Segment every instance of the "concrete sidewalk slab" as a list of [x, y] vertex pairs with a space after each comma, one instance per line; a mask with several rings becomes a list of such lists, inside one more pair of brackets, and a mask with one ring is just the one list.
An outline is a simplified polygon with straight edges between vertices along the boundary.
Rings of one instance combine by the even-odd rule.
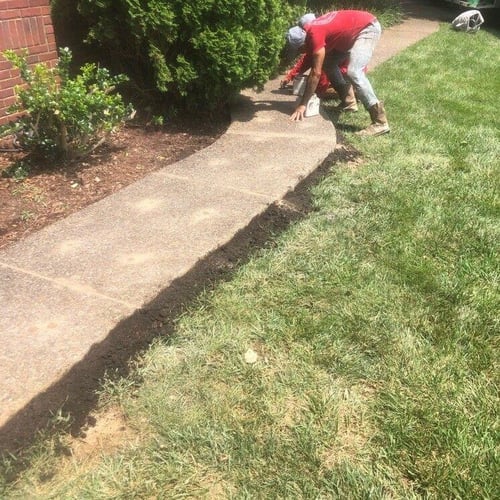
[[407, 20], [402, 24], [383, 31], [383, 50], [376, 50], [372, 59], [369, 69], [382, 63], [401, 52], [401, 45], [408, 47], [437, 31], [439, 27], [439, 22], [432, 20], [424, 21], [412, 18]]
[[97, 362], [88, 355], [93, 350], [103, 356], [111, 356], [109, 350], [103, 353], [96, 348], [104, 344], [115, 327], [152, 302], [175, 281], [185, 275], [205, 256], [225, 243], [272, 203], [282, 198], [321, 163], [335, 149], [336, 135], [331, 121], [319, 115], [295, 124], [288, 119], [294, 108], [296, 97], [279, 90], [279, 79], [268, 83], [262, 92], [247, 91], [235, 105], [232, 123], [224, 136], [211, 146], [177, 163], [157, 172], [61, 221], [49, 226], [0, 252], [1, 287], [0, 296], [0, 341], [4, 347], [1, 355], [0, 400], [0, 443], [11, 442], [14, 436], [25, 431], [26, 422], [41, 423], [67, 399], [69, 389], [62, 382], [76, 364]]
[[[139, 307], [154, 296], [171, 281], [188, 270], [192, 263], [232, 236], [247, 220], [266, 207], [270, 198], [241, 191], [234, 197], [234, 191], [219, 185], [200, 184], [160, 174], [154, 174], [128, 188], [38, 233], [27, 247], [9, 247], [2, 255], [2, 266], [44, 281], [87, 297], [97, 297], [133, 308]], [[52, 297], [41, 297], [49, 309]]]

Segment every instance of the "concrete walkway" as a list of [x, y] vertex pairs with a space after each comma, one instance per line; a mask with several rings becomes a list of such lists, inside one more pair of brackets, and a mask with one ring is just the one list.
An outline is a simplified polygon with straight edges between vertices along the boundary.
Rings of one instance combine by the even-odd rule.
[[[132, 185], [115, 194], [0, 251], [0, 450], [12, 449], [61, 406], [76, 413], [90, 409], [95, 401], [93, 391], [107, 368], [126, 361], [127, 353], [146, 342], [145, 331], [154, 329], [155, 322], [173, 311], [179, 289], [188, 286], [193, 270], [202, 270], [207, 258], [265, 212], [270, 205], [282, 198], [322, 163], [335, 148], [336, 136], [332, 123], [321, 115], [294, 124], [288, 118], [294, 108], [295, 97], [280, 90], [278, 78], [268, 83], [262, 93], [244, 92], [232, 111], [232, 122], [227, 132], [211, 146]], [[385, 31], [377, 49], [374, 64], [380, 63], [406, 47], [435, 31], [439, 27], [438, 20], [410, 18], [401, 25]]]

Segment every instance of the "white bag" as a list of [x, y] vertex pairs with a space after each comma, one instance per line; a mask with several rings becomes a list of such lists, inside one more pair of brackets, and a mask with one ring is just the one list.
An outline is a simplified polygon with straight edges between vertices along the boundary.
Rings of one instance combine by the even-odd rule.
[[306, 87], [307, 81], [307, 75], [305, 75], [301, 74], [301, 75], [296, 76], [293, 81], [293, 87], [292, 94], [302, 96], [304, 93]]
[[452, 26], [455, 30], [460, 31], [470, 32], [472, 33], [476, 32], [480, 29], [480, 25], [484, 23], [484, 19], [482, 15], [479, 10], [469, 10], [462, 13], [458, 16], [452, 21]]
[[306, 106], [306, 109], [304, 115], [306, 117], [310, 117], [314, 116], [319, 115], [320, 100], [318, 96], [315, 94], [313, 94], [308, 102]]

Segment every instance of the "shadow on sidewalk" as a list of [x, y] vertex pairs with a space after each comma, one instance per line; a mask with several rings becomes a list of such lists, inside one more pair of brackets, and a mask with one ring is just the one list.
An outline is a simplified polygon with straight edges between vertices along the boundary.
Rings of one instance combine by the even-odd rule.
[[[248, 96], [240, 95], [231, 106], [231, 114], [232, 122], [250, 122], [259, 112], [263, 111], [270, 112], [274, 111], [289, 116], [293, 113], [295, 101], [286, 100], [271, 100], [271, 96], [269, 94], [263, 93], [262, 98], [258, 99], [259, 93], [256, 97], [252, 98]], [[281, 91], [276, 93], [290, 98], [291, 94]], [[271, 90], [272, 95], [276, 92], [272, 91]]]

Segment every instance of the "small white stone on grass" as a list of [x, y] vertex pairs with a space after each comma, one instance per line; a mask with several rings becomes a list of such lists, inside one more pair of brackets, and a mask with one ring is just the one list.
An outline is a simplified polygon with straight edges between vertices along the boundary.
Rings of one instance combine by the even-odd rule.
[[245, 353], [244, 358], [246, 363], [251, 364], [253, 364], [257, 362], [259, 357], [258, 355], [253, 349], [249, 348]]

